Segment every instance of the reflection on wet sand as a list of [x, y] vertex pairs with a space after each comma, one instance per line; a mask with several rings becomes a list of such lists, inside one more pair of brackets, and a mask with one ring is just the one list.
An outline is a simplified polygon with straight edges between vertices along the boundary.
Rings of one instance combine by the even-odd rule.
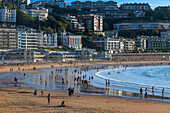
[[[43, 70], [43, 73], [37, 74], [31, 74], [26, 73], [25, 75], [22, 73], [10, 73], [2, 74], [1, 78], [5, 78], [10, 81], [6, 82], [4, 82], [0, 81], [0, 86], [15, 87], [24, 87], [42, 89], [52, 90], [61, 91], [67, 91], [69, 87], [75, 88], [75, 92], [78, 93], [101, 94], [106, 95], [113, 95], [129, 97], [135, 97], [140, 98], [140, 94], [139, 93], [135, 93], [124, 91], [112, 89], [109, 88], [109, 86], [105, 88], [101, 88], [97, 87], [91, 85], [95, 79], [95, 77], [93, 81], [93, 75], [86, 75], [86, 71], [87, 72], [90, 70], [96, 70], [98, 73], [99, 69], [104, 69], [111, 68], [111, 69], [123, 67], [136, 67], [140, 66], [159, 65], [168, 65], [168, 63], [160, 64], [155, 64], [151, 63], [153, 64], [142, 64], [120, 65], [113, 65], [107, 66], [103, 65], [97, 66], [88, 66], [72, 67], [54, 68], [53, 69]], [[23, 84], [15, 84], [13, 81], [14, 77], [18, 78], [18, 80], [23, 80]], [[161, 99], [161, 96], [158, 96], [148, 95], [148, 98]], [[170, 99], [170, 97], [164, 97], [164, 99]]]

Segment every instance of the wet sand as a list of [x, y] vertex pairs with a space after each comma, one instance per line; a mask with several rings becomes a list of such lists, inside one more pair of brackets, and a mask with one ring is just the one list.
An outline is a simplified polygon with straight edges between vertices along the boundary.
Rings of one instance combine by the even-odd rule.
[[[119, 97], [99, 96], [77, 94], [73, 95], [75, 96], [69, 97], [67, 93], [65, 92], [48, 91], [44, 90], [44, 96], [40, 96], [40, 90], [38, 90], [38, 94], [37, 96], [33, 95], [34, 89], [9, 88], [2, 88], [1, 86], [0, 91], [0, 112], [3, 113], [12, 113], [17, 112], [24, 113], [22, 112], [29, 113], [35, 113], [44, 112], [42, 113], [49, 112], [61, 112], [76, 113], [74, 112], [89, 113], [93, 112], [96, 113], [100, 112], [113, 113], [118, 113], [116, 112], [123, 113], [137, 113], [135, 112], [142, 113], [169, 113], [170, 111], [170, 104], [167, 102], [151, 101], [140, 99], [132, 99]], [[50, 105], [48, 105], [47, 100], [47, 96], [49, 92], [51, 95], [51, 101]], [[58, 107], [64, 99], [65, 103], [68, 107]]]
[[[34, 89], [20, 88], [6, 88], [0, 87], [0, 113], [4, 113], [9, 112], [9, 113], [18, 112], [38, 113], [39, 112], [67, 112], [71, 113], [80, 112], [85, 113], [96, 112], [107, 112], [112, 113], [116, 112], [125, 113], [129, 112], [150, 113], [169, 113], [170, 111], [170, 106], [169, 102], [151, 101], [144, 99], [122, 98], [124, 97], [102, 96], [97, 96], [89, 95], [77, 94], [76, 93], [74, 97], [69, 97], [67, 93], [65, 92], [50, 91], [44, 90], [44, 96], [40, 97], [40, 90], [38, 90], [38, 94], [37, 96], [33, 95]], [[10, 66], [0, 67], [0, 71], [1, 73], [5, 73], [10, 72], [10, 68], [12, 68], [15, 70], [12, 72], [36, 73], [38, 73], [40, 69], [46, 69], [51, 68], [51, 65], [54, 65], [54, 67], [72, 66], [75, 64], [62, 64], [62, 66], [57, 64], [51, 63], [47, 64], [35, 64], [28, 66], [21, 66], [16, 67], [14, 66]], [[76, 63], [76, 66], [87, 65], [109, 65], [120, 64], [121, 63], [112, 62], [93, 62], [89, 63]], [[122, 65], [123, 64], [130, 64], [149, 63], [153, 63], [153, 61], [145, 61], [141, 62], [121, 62]], [[50, 105], [48, 105], [47, 100], [47, 96], [49, 92], [51, 95], [51, 101]], [[59, 106], [64, 99], [65, 103], [65, 104], [69, 106], [70, 107], [56, 107]], [[164, 63], [161, 61], [154, 61], [154, 63]], [[34, 70], [31, 68], [35, 67], [39, 70]], [[18, 67], [22, 68], [18, 71]], [[24, 71], [22, 71], [22, 69], [24, 67]], [[6, 80], [2, 80], [0, 81], [4, 81]]]

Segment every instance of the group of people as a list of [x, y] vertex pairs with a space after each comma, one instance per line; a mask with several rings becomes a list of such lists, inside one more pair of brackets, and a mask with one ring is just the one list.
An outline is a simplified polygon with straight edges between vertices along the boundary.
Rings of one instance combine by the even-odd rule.
[[[50, 105], [51, 98], [51, 94], [49, 92], [47, 97], [48, 101], [48, 105]], [[62, 101], [60, 107], [68, 107], [65, 105], [65, 101]], [[35, 90], [34, 91], [34, 95], [37, 95], [37, 92], [39, 91]], [[43, 91], [41, 91], [41, 96], [43, 96]]]
[[74, 97], [74, 88], [70, 88], [72, 87], [68, 88], [68, 95], [71, 96], [73, 95]]
[[110, 80], [106, 80], [106, 87], [110, 86]]
[[[144, 97], [147, 98], [148, 96], [148, 88], [145, 88], [145, 92]], [[140, 91], [140, 96], [142, 99], [143, 95], [143, 90], [141, 86]], [[152, 98], [154, 98], [154, 87], [152, 87]], [[164, 97], [164, 87], [162, 90], [162, 100]]]

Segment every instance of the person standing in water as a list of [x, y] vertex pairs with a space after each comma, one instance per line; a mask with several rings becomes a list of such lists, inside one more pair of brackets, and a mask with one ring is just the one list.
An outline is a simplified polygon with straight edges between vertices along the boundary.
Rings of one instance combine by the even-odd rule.
[[152, 98], [154, 98], [154, 87], [152, 87]]
[[164, 87], [162, 90], [162, 100], [164, 97]]
[[107, 86], [108, 84], [106, 79], [106, 81], [106, 88]]
[[141, 86], [140, 91], [140, 96], [142, 99], [143, 95], [143, 90]]
[[147, 98], [147, 94], [148, 90], [149, 89], [145, 88], [145, 98]]

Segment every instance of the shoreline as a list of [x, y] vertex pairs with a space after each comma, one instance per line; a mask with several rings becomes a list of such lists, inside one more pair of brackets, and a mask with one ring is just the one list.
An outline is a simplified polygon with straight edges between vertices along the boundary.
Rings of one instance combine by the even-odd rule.
[[[48, 113], [49, 112], [56, 112], [56, 108], [58, 112], [157, 112], [150, 106], [148, 105], [152, 104], [156, 104], [156, 108], [155, 106], [154, 109], [158, 109], [159, 108], [158, 112], [170, 112], [170, 109], [167, 109], [170, 105], [166, 105], [170, 102], [163, 101], [146, 99], [142, 98], [143, 99], [137, 98], [132, 98], [106, 95], [95, 95], [83, 94], [79, 93], [74, 97], [72, 97], [67, 96], [67, 92], [58, 91], [44, 90], [43, 91], [52, 93], [53, 96], [54, 94], [54, 99], [52, 96], [52, 100], [56, 100], [58, 99], [55, 99], [56, 94], [60, 94], [62, 95], [56, 97], [57, 98], [58, 97], [64, 99], [66, 103], [69, 107], [64, 108], [58, 108], [54, 103], [61, 104], [57, 101], [58, 102], [52, 102], [52, 106], [51, 108], [47, 105], [47, 101], [45, 96], [43, 99], [39, 96], [35, 97], [33, 94], [34, 89], [32, 88], [20, 88], [0, 87], [0, 95], [1, 97], [6, 96], [5, 99], [0, 99], [0, 112], [6, 110], [10, 112], [13, 112], [14, 108], [13, 110], [7, 107], [4, 108], [3, 105], [5, 104], [4, 100], [6, 100], [6, 99], [10, 102], [14, 103], [10, 106], [15, 107], [17, 102], [18, 104], [18, 100], [16, 100], [16, 103], [11, 100], [9, 100], [8, 99], [8, 97], [12, 98], [13, 92], [12, 94], [10, 93], [14, 90], [19, 91], [24, 93], [19, 93], [20, 95], [17, 93], [13, 95], [18, 97], [16, 99], [20, 98], [26, 94], [26, 98], [28, 95], [30, 99], [31, 97], [31, 100], [27, 98], [29, 102], [30, 101], [35, 101], [32, 99], [36, 98], [36, 100], [40, 101], [44, 100], [45, 102], [46, 100], [45, 105], [44, 102], [36, 103], [35, 106], [38, 106], [40, 110], [46, 109]], [[24, 71], [18, 71], [17, 68], [19, 67], [14, 67], [17, 69], [11, 73], [13, 73], [13, 72], [18, 73], [18, 72], [22, 73], [26, 73], [28, 72], [33, 73], [37, 73], [41, 72], [42, 69], [52, 69], [50, 65], [54, 65], [54, 68], [58, 68], [68, 66], [70, 66], [70, 64], [56, 65], [49, 63], [51, 64], [43, 64], [47, 66], [38, 66], [37, 70], [32, 70], [31, 68], [36, 66], [37, 65], [33, 65], [26, 68], [23, 66], [25, 68]], [[30, 104], [29, 106], [28, 106], [24, 104], [24, 108], [22, 105], [18, 105], [19, 109], [16, 110], [16, 112], [26, 111], [31, 112], [44, 112], [42, 111], [38, 111], [34, 110], [34, 108], [31, 103]], [[153, 63], [153, 62], [149, 61], [150, 62], [123, 62], [119, 63], [107, 62], [105, 65], [121, 65], [134, 64], [138, 64], [143, 63], [141, 64]], [[88, 64], [92, 65], [96, 64], [100, 65], [104, 65], [103, 63], [95, 63], [91, 62], [93, 63], [87, 63], [82, 65], [86, 65]], [[101, 101], [105, 103], [104, 107], [102, 106], [103, 104], [102, 103], [98, 104], [96, 103]], [[136, 104], [134, 105], [130, 106], [125, 104], [129, 104], [129, 101], [132, 104]], [[165, 63], [165, 61], [163, 62], [154, 62], [154, 63], [154, 64], [161, 63]], [[83, 63], [79, 63], [75, 66], [81, 66]], [[74, 108], [72, 108], [72, 104], [78, 107]], [[113, 109], [116, 105], [119, 109]], [[24, 100], [22, 97], [21, 102], [22, 104]], [[170, 61], [166, 61], [166, 63], [170, 64]], [[5, 70], [8, 72], [12, 72], [10, 70]], [[96, 98], [96, 100], [90, 101], [94, 98]], [[113, 103], [114, 105], [113, 106], [108, 103]], [[79, 99], [80, 97], [84, 97], [83, 99]], [[138, 109], [131, 108], [132, 106], [136, 108]], [[76, 100], [82, 102], [76, 102]], [[41, 105], [43, 104], [40, 108], [39, 104]], [[79, 106], [80, 103], [83, 106]], [[119, 104], [123, 105], [119, 107]], [[141, 108], [145, 109], [147, 110], [142, 110]], [[89, 104], [83, 104], [85, 103], [85, 102]], [[99, 110], [95, 109], [97, 108], [101, 110]], [[6, 68], [10, 69], [11, 67]], [[64, 95], [64, 98], [61, 97]], [[71, 97], [71, 104], [70, 101], [69, 103]], [[118, 102], [121, 100], [121, 103]], [[108, 106], [110, 107], [112, 108], [108, 108]], [[32, 106], [31, 108], [28, 107]], [[38, 91], [40, 91], [39, 88]], [[142, 104], [138, 103], [144, 103]], [[140, 105], [136, 105], [137, 104], [139, 104]], [[85, 107], [81, 107], [84, 106], [85, 105]], [[1, 68], [0, 71], [1, 73]], [[94, 106], [89, 106], [92, 105]], [[47, 97], [47, 93], [46, 94]], [[144, 108], [143, 105], [144, 104]]]

